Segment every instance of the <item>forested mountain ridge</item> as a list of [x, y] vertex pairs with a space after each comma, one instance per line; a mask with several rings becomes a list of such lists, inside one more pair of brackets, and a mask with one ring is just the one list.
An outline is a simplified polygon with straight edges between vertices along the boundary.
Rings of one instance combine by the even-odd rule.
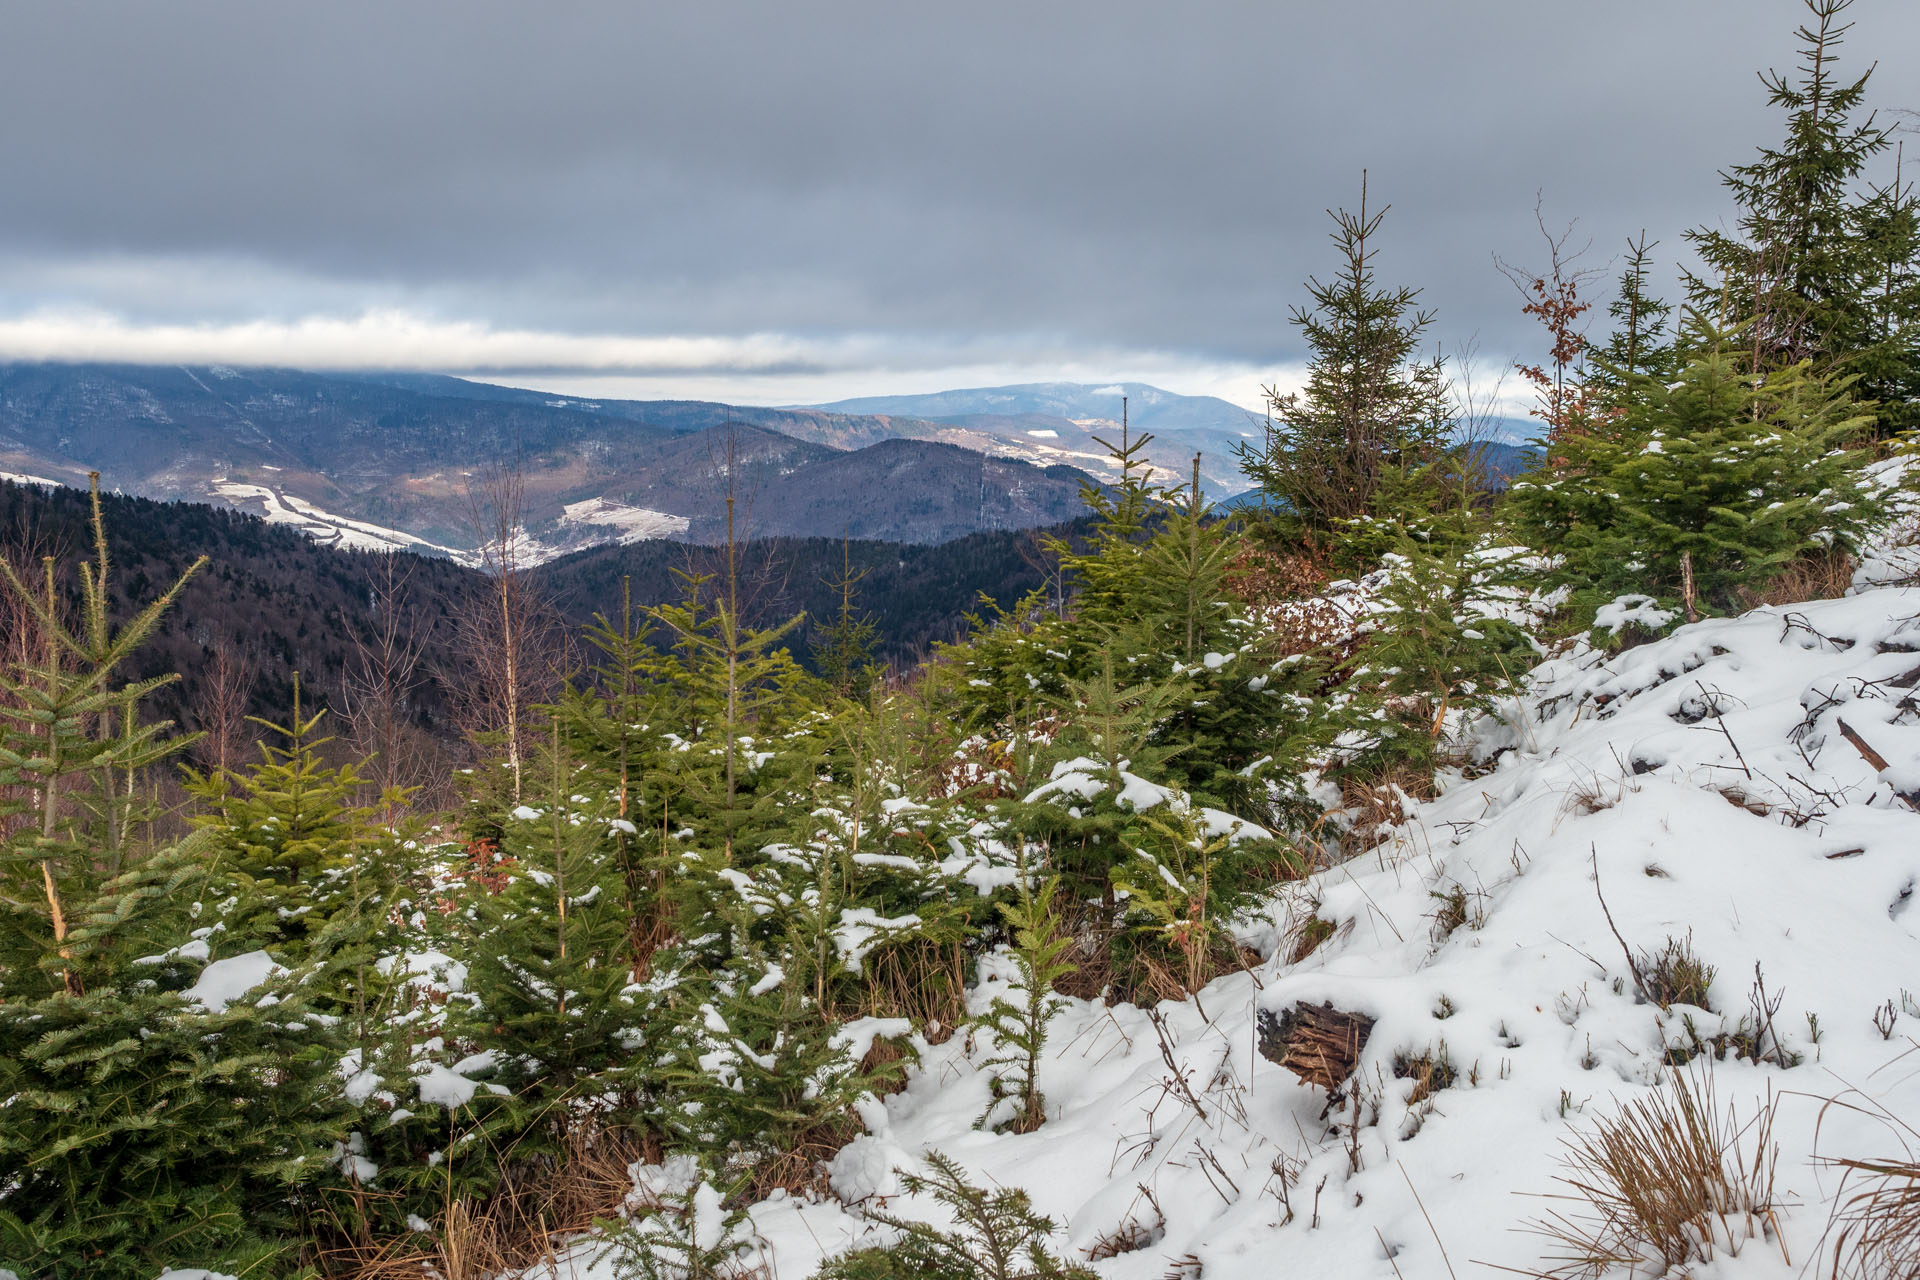
[[518, 488], [522, 559], [541, 559], [585, 546], [649, 537], [723, 538], [727, 494], [753, 510], [766, 533], [827, 536], [843, 533], [853, 513], [863, 536], [930, 543], [980, 530], [1035, 527], [1074, 517], [1083, 476], [1064, 467], [1027, 467], [929, 439], [946, 428], [888, 420], [688, 402], [599, 403], [430, 377], [374, 378], [279, 369], [0, 363], [0, 471], [82, 485], [87, 471], [101, 470], [109, 487], [142, 496], [210, 501], [239, 506], [336, 544], [472, 554], [491, 537], [478, 513], [489, 478], [510, 471]]
[[[293, 674], [299, 671], [310, 703], [340, 709], [363, 646], [374, 641], [382, 586], [390, 564], [401, 584], [402, 642], [418, 652], [408, 711], [415, 727], [447, 738], [460, 733], [447, 685], [462, 675], [461, 621], [488, 598], [488, 576], [446, 558], [325, 546], [295, 531], [228, 508], [109, 494], [101, 496], [115, 569], [112, 600], [120, 618], [203, 556], [210, 558], [129, 669], [140, 678], [177, 672], [182, 679], [156, 692], [149, 708], [194, 730], [204, 728], [220, 651], [245, 671], [247, 714], [274, 719], [291, 707]], [[1052, 579], [1037, 542], [1045, 531], [1003, 530], [972, 534], [937, 544], [774, 536], [746, 542], [741, 552], [749, 585], [746, 617], [755, 626], [772, 626], [804, 612], [809, 621], [788, 641], [799, 659], [812, 663], [820, 629], [840, 604], [833, 582], [846, 564], [865, 575], [858, 587], [858, 609], [873, 620], [875, 658], [893, 666], [924, 659], [934, 642], [958, 640], [984, 594], [1007, 606]], [[722, 548], [655, 539], [574, 552], [530, 571], [529, 584], [547, 612], [575, 635], [599, 614], [617, 615], [624, 599], [641, 608], [681, 599], [686, 574], [713, 573], [725, 555]], [[75, 489], [0, 482], [0, 551], [25, 570], [45, 554], [68, 566], [89, 549], [87, 494]], [[1057, 530], [1070, 538], [1085, 522]]]

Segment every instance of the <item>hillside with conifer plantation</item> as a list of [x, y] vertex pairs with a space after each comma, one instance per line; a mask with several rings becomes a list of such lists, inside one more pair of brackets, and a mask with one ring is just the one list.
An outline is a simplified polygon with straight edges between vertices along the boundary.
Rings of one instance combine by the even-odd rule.
[[1772, 131], [1719, 178], [1738, 215], [1664, 247], [1641, 234], [1603, 271], [1551, 220], [1501, 260], [1535, 336], [1515, 367], [1538, 436], [1520, 475], [1488, 446], [1487, 410], [1416, 270], [1382, 255], [1408, 220], [1377, 173], [1333, 194], [1321, 265], [1290, 300], [1308, 366], [1234, 452], [1259, 501], [1218, 506], [1201, 457], [1174, 472], [1125, 404], [1067, 524], [919, 541], [749, 533], [731, 465], [707, 545], [641, 540], [546, 561], [524, 553], [525, 476], [503, 467], [474, 489], [477, 568], [394, 552], [343, 552], [226, 511], [0, 485], [0, 1265], [21, 1280], [1033, 1280], [1333, 1276], [1894, 1280], [1920, 1262], [1920, 940], [1912, 901], [1920, 876], [1920, 212], [1848, 0], [1806, 0], [1789, 70], [1762, 77]]

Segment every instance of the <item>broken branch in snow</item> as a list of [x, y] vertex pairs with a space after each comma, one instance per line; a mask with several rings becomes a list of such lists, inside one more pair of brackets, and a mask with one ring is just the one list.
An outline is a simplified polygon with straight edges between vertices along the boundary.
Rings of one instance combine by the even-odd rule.
[[1329, 1003], [1321, 1005], [1296, 1004], [1277, 1017], [1264, 1009], [1259, 1016], [1258, 1047], [1263, 1056], [1295, 1073], [1304, 1083], [1318, 1085], [1334, 1096], [1353, 1073], [1375, 1022], [1366, 1015], [1338, 1010]]
[[[1878, 773], [1884, 774], [1890, 767], [1886, 758], [1869, 744], [1841, 718], [1836, 717], [1836, 723], [1842, 735], [1856, 750], [1865, 762]], [[1902, 791], [1895, 788], [1895, 795], [1911, 808], [1920, 809], [1920, 794], [1913, 791]]]

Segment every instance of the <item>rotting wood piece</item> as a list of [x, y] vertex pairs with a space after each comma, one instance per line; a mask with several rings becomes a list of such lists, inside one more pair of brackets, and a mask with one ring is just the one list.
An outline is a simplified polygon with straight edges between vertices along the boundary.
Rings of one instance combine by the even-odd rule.
[[1320, 1005], [1296, 1004], [1278, 1015], [1262, 1009], [1257, 1018], [1257, 1047], [1263, 1056], [1293, 1072], [1305, 1082], [1325, 1089], [1331, 1095], [1338, 1093], [1344, 1081], [1352, 1075], [1375, 1022], [1366, 1015], [1338, 1010], [1329, 1003]]

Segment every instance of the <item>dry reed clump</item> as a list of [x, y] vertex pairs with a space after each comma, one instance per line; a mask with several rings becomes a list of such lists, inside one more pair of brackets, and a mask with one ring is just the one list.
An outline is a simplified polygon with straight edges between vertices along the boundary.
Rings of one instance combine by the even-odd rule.
[[548, 1251], [543, 1233], [537, 1244], [529, 1238], [514, 1239], [514, 1226], [502, 1220], [507, 1216], [496, 1203], [461, 1199], [450, 1202], [427, 1231], [380, 1239], [364, 1237], [320, 1247], [315, 1260], [321, 1274], [336, 1280], [421, 1280], [425, 1276], [444, 1280], [491, 1280], [510, 1268], [538, 1262]]
[[1618, 1267], [1632, 1274], [1663, 1275], [1739, 1253], [1753, 1239], [1779, 1240], [1774, 1185], [1777, 1148], [1771, 1133], [1775, 1104], [1771, 1098], [1746, 1122], [1739, 1121], [1732, 1107], [1718, 1110], [1710, 1066], [1674, 1072], [1662, 1088], [1629, 1103], [1589, 1133], [1566, 1140], [1560, 1182], [1568, 1189], [1545, 1197], [1570, 1206], [1529, 1222], [1526, 1229], [1547, 1239], [1555, 1249], [1533, 1275], [1544, 1280], [1595, 1280]]
[[877, 950], [865, 961], [869, 980], [863, 985], [858, 1005], [848, 1011], [854, 1016], [902, 1017], [928, 1030], [930, 1042], [941, 1043], [966, 1021], [967, 958], [962, 943], [921, 941]]
[[1851, 585], [1858, 561], [1852, 554], [1840, 547], [1828, 547], [1810, 551], [1790, 562], [1758, 592], [1742, 588], [1740, 593], [1749, 605], [1784, 605], [1819, 599], [1833, 599], [1842, 596]]
[[[1830, 1228], [1834, 1237], [1830, 1274], [1833, 1280], [1881, 1280], [1887, 1278], [1920, 1276], [1920, 1162], [1910, 1158], [1868, 1160], [1848, 1158], [1830, 1162], [1846, 1171]], [[1851, 1194], [1845, 1194], [1848, 1182], [1865, 1183]]]
[[1406, 822], [1409, 816], [1408, 802], [1423, 802], [1433, 799], [1436, 793], [1432, 772], [1402, 762], [1380, 772], [1348, 774], [1340, 779], [1341, 809], [1347, 817], [1347, 852], [1364, 852], [1385, 840], [1390, 830]]

